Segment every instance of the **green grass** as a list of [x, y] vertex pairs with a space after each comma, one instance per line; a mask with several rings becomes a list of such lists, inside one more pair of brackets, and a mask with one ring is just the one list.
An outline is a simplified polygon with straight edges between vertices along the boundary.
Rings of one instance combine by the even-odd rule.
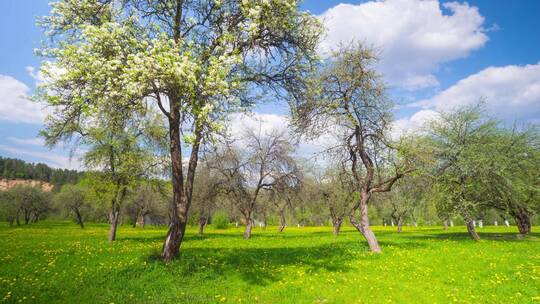
[[483, 240], [477, 243], [469, 240], [464, 227], [456, 227], [445, 233], [438, 227], [421, 228], [405, 227], [403, 234], [397, 234], [390, 228], [374, 227], [384, 252], [380, 255], [368, 253], [364, 242], [359, 233], [347, 226], [338, 238], [334, 238], [329, 227], [297, 228], [288, 227], [280, 236], [271, 226], [265, 231], [256, 228], [252, 240], [243, 241], [241, 229], [217, 230], [208, 229], [204, 237], [195, 236], [196, 229], [190, 229], [183, 245], [181, 259], [169, 264], [164, 264], [156, 258], [165, 232], [164, 228], [134, 229], [125, 225], [119, 230], [117, 242], [111, 245], [106, 242], [107, 225], [91, 224], [83, 231], [73, 223], [45, 222], [18, 228], [8, 228], [5, 223], [0, 223], [0, 302], [20, 303], [289, 303], [540, 303], [540, 234], [517, 239], [515, 227], [487, 227], [480, 230]]

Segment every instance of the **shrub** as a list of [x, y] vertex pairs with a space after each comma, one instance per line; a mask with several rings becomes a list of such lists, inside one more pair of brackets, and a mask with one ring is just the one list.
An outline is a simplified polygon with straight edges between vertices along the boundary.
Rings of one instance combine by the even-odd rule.
[[219, 211], [214, 214], [212, 225], [217, 229], [227, 229], [229, 224], [229, 217], [227, 213], [220, 211]]

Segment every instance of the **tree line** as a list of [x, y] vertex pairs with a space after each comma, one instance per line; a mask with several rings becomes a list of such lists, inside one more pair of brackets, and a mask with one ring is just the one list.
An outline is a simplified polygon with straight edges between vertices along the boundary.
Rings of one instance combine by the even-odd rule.
[[58, 186], [67, 183], [76, 183], [83, 173], [81, 173], [74, 170], [52, 168], [45, 164], [41, 163], [29, 163], [19, 159], [2, 157], [0, 155], [0, 178], [7, 179], [19, 179], [36, 180], [50, 183]]
[[[535, 215], [540, 211], [537, 164], [540, 159], [538, 130], [534, 127], [509, 128], [483, 114], [481, 105], [440, 114], [419, 133], [403, 137], [401, 153], [415, 156], [414, 170], [394, 182], [392, 190], [374, 195], [367, 212], [369, 222], [379, 225], [396, 226], [398, 234], [404, 225], [442, 225], [447, 229], [449, 224], [454, 222], [466, 225], [472, 239], [478, 240], [477, 225], [490, 225], [512, 221], [522, 235], [530, 234]], [[355, 208], [361, 196], [348, 158], [338, 158], [339, 154], [325, 152], [332, 160], [324, 166], [316, 165], [296, 155], [297, 146], [286, 129], [280, 128], [264, 132], [247, 129], [235, 136], [227, 132], [202, 155], [198, 174], [195, 178], [193, 203], [189, 225], [198, 225], [201, 236], [207, 224], [216, 222], [216, 227], [225, 228], [231, 223], [244, 226], [244, 238], [249, 239], [255, 226], [276, 225], [278, 233], [283, 233], [287, 226], [332, 225], [336, 237], [344, 223], [348, 222], [356, 227], [349, 219], [357, 212]], [[27, 186], [18, 186], [0, 195], [0, 209], [10, 224], [32, 223], [47, 216], [70, 217], [83, 228], [86, 220], [110, 222], [110, 208], [116, 208], [119, 222], [143, 227], [147, 224], [158, 225], [171, 225], [171, 184], [162, 179], [133, 178], [126, 186], [123, 195], [119, 201], [115, 182], [107, 178], [108, 172], [95, 171], [86, 173], [77, 185], [65, 184], [55, 195]], [[394, 170], [386, 165], [378, 165], [376, 171]], [[411, 150], [403, 153], [403, 146]]]

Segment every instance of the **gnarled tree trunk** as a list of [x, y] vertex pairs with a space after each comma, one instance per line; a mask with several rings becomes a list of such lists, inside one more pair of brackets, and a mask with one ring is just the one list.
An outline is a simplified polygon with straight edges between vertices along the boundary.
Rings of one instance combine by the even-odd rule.
[[530, 233], [531, 231], [531, 222], [529, 214], [524, 210], [523, 209], [519, 209], [514, 212], [510, 213], [516, 222], [517, 228], [518, 226], [519, 233], [525, 235]]
[[354, 217], [354, 210], [350, 215], [350, 219], [351, 223], [365, 238], [368, 243], [369, 250], [376, 253], [380, 253], [382, 252], [374, 233], [371, 229], [369, 224], [368, 211], [368, 207], [367, 203], [370, 194], [362, 190], [359, 207], [360, 211], [360, 221], [358, 222]]
[[466, 224], [468, 232], [472, 239], [476, 241], [480, 240], [480, 238], [476, 231], [475, 226], [473, 220], [467, 220], [467, 222]]
[[78, 224], [80, 225], [81, 229], [84, 229], [84, 225], [83, 221], [82, 216], [78, 210], [75, 210], [76, 219]]
[[181, 242], [184, 236], [187, 220], [187, 212], [183, 181], [183, 173], [180, 134], [180, 123], [179, 100], [172, 99], [170, 103], [169, 125], [170, 129], [169, 134], [172, 172], [172, 181], [173, 195], [171, 215], [171, 220], [162, 251], [162, 258], [167, 262], [172, 260], [178, 254]]
[[170, 96], [169, 131], [171, 161], [172, 167], [172, 178], [173, 194], [171, 218], [169, 229], [166, 236], [161, 255], [165, 262], [172, 261], [179, 253], [181, 243], [184, 237], [188, 218], [188, 211], [191, 203], [193, 186], [198, 159], [198, 155], [201, 139], [202, 125], [194, 121], [195, 129], [194, 133], [195, 137], [192, 147], [191, 154], [188, 165], [188, 171], [186, 175], [186, 185], [184, 185], [180, 133], [180, 102], [178, 98], [174, 96]]

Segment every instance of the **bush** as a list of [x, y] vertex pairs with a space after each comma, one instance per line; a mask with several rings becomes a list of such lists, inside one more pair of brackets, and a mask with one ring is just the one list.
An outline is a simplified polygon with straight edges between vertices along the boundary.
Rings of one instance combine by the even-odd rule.
[[213, 219], [212, 224], [214, 228], [219, 229], [227, 229], [229, 225], [229, 217], [227, 213], [220, 211], [215, 213]]

